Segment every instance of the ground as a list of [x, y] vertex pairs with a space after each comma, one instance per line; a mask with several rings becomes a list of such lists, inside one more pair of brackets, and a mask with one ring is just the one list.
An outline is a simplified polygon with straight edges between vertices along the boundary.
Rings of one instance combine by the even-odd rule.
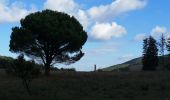
[[6, 75], [7, 74], [1, 72], [0, 75], [0, 100], [170, 100], [170, 72], [91, 72], [87, 73], [83, 72], [58, 72], [52, 73], [52, 75], [48, 77], [42, 75], [38, 78], [34, 80], [33, 80], [31, 89], [32, 93], [31, 97], [27, 93], [25, 89], [24, 89], [20, 80], [12, 76]]

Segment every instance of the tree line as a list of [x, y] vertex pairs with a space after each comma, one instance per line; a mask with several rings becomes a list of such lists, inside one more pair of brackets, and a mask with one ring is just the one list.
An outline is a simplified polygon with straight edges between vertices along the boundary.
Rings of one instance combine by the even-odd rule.
[[[158, 65], [162, 67], [165, 70], [169, 70], [169, 68], [170, 62], [166, 62], [165, 61], [165, 51], [168, 51], [170, 54], [170, 38], [168, 38], [166, 39], [163, 33], [160, 38], [160, 40], [158, 43], [152, 36], [148, 36], [150, 37], [144, 39], [143, 42], [143, 50], [142, 63], [143, 65], [142, 70], [147, 71], [152, 71], [156, 70]], [[167, 54], [168, 61], [170, 60], [169, 54]], [[160, 57], [159, 55], [160, 53]]]

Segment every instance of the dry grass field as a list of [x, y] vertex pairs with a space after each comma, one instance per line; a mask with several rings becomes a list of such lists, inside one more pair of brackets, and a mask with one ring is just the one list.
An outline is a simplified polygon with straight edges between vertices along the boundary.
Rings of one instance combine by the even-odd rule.
[[31, 90], [33, 95], [29, 96], [23, 87], [22, 82], [18, 79], [12, 76], [7, 75], [1, 71], [0, 76], [0, 100], [170, 100], [170, 72], [88, 72], [90, 73], [82, 72], [60, 72], [52, 73], [52, 75], [48, 77], [44, 76], [43, 75], [38, 78], [34, 80], [33, 79]]

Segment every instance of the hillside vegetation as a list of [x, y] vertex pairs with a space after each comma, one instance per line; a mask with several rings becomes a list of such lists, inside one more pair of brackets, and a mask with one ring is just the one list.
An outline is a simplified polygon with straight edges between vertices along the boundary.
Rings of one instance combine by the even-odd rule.
[[9, 67], [10, 65], [11, 67], [12, 62], [14, 59], [10, 57], [4, 56], [0, 56], [0, 69]]
[[[106, 71], [118, 71], [116, 70], [123, 71], [141, 71], [142, 69], [142, 58], [140, 57], [138, 58], [136, 58], [121, 64], [114, 65], [109, 67], [107, 67], [101, 70]], [[164, 68], [162, 66], [162, 57], [159, 57], [159, 67], [158, 65], [157, 70], [164, 70]], [[165, 64], [167, 67], [169, 65], [170, 67], [170, 62], [168, 56], [169, 58], [169, 55], [165, 55], [167, 56], [164, 56]]]

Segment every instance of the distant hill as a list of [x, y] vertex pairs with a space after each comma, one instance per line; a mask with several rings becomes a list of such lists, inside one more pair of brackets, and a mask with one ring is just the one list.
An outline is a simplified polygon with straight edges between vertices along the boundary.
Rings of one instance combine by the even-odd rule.
[[[125, 71], [141, 71], [142, 69], [142, 57], [138, 57], [140, 58], [136, 58], [121, 64], [119, 64], [108, 67], [101, 69], [104, 71], [114, 71], [118, 70]], [[162, 64], [162, 57], [159, 57], [159, 62], [160, 60], [159, 66], [157, 68], [158, 70], [162, 70], [165, 69], [161, 66]], [[165, 64], [167, 65], [170, 61], [168, 58], [168, 55], [166, 55], [164, 56], [165, 60]]]

